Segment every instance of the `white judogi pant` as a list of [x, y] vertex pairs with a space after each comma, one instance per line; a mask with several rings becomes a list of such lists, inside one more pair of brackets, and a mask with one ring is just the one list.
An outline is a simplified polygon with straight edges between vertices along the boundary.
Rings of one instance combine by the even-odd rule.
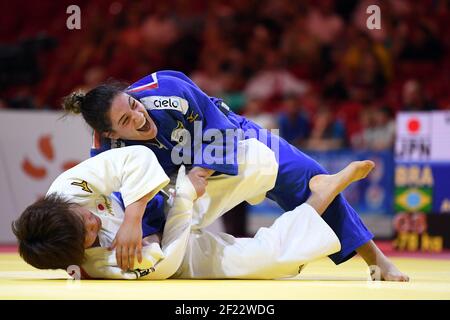
[[[196, 195], [195, 190], [184, 172], [183, 167], [178, 174], [176, 185], [176, 196], [168, 213], [161, 245], [153, 244], [142, 249], [144, 261], [140, 264], [135, 260], [136, 270], [125, 272], [118, 268], [114, 253], [102, 248], [87, 249], [87, 261], [82, 267], [92, 277], [118, 279], [164, 279], [169, 278], [202, 279], [231, 278], [254, 279], [271, 279], [297, 276], [303, 264], [329, 255], [340, 250], [340, 244], [336, 235], [311, 206], [304, 204], [278, 218], [270, 228], [261, 228], [253, 238], [236, 238], [226, 233], [213, 233], [203, 229], [243, 200], [254, 204], [263, 200], [267, 191], [274, 187], [278, 166], [273, 152], [266, 146], [255, 139], [251, 139], [239, 142], [238, 151], [239, 174], [235, 176], [221, 175], [209, 178], [205, 195], [193, 202]], [[102, 245], [107, 246], [109, 241], [103, 240]], [[115, 230], [110, 230], [107, 234], [113, 234]]]
[[270, 279], [292, 277], [299, 273], [302, 265], [312, 261], [329, 255], [340, 250], [340, 244], [336, 235], [311, 206], [303, 204], [292, 211], [287, 212], [280, 216], [270, 228], [261, 228], [253, 238], [237, 238], [225, 233], [214, 234], [208, 231], [193, 232], [189, 238], [186, 253], [180, 268], [173, 277], [178, 278], [196, 278], [203, 279], [226, 278], [253, 279]]

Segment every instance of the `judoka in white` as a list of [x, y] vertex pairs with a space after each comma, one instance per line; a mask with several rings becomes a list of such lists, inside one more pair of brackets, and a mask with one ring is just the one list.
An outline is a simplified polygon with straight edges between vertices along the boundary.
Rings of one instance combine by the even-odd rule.
[[[307, 202], [280, 216], [270, 228], [261, 228], [253, 238], [236, 238], [228, 234], [211, 232], [204, 229], [234, 206], [243, 201], [255, 204], [263, 200], [266, 192], [274, 187], [278, 169], [274, 154], [268, 147], [254, 139], [239, 141], [238, 152], [239, 173], [235, 176], [221, 175], [209, 178], [205, 194], [199, 198], [183, 167], [179, 170], [175, 186], [170, 185], [169, 180], [151, 150], [142, 146], [133, 146], [110, 150], [89, 159], [60, 175], [51, 186], [47, 194], [55, 193], [74, 203], [86, 208], [101, 220], [101, 228], [98, 234], [100, 246], [87, 249], [85, 262], [81, 267], [85, 274], [92, 278], [117, 279], [163, 279], [172, 278], [195, 279], [276, 279], [296, 276], [306, 263], [325, 257], [340, 250], [340, 244], [336, 235], [320, 216], [335, 197], [351, 183], [367, 176], [374, 166], [371, 161], [355, 161], [335, 175], [318, 175], [310, 180], [311, 195]], [[142, 250], [143, 262], [134, 261], [135, 269], [124, 271], [117, 264], [115, 252], [107, 249], [112, 243], [124, 217], [123, 209], [112, 195], [113, 191], [120, 191], [126, 207], [145, 196], [153, 196], [164, 188], [171, 196], [166, 203], [167, 216], [161, 243], [154, 242], [144, 246]]]

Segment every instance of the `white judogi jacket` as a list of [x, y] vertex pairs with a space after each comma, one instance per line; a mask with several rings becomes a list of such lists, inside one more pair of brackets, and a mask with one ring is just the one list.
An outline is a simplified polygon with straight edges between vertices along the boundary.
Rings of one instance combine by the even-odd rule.
[[111, 244], [124, 218], [124, 212], [121, 207], [110, 195], [114, 192], [121, 192], [125, 207], [150, 193], [150, 198], [157, 194], [161, 189], [169, 183], [169, 179], [158, 162], [153, 152], [141, 146], [132, 146], [122, 150], [108, 151], [86, 160], [63, 173], [52, 183], [46, 195], [57, 193], [70, 201], [86, 208], [102, 220], [102, 228], [99, 235], [100, 245], [105, 247]]

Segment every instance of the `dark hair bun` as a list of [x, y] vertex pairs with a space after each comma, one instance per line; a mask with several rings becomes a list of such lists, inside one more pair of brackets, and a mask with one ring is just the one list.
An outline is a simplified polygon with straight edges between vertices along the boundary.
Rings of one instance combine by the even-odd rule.
[[63, 108], [66, 112], [76, 114], [80, 114], [81, 112], [81, 107], [85, 99], [85, 94], [81, 92], [74, 92], [69, 95], [63, 98], [63, 102], [62, 104]]

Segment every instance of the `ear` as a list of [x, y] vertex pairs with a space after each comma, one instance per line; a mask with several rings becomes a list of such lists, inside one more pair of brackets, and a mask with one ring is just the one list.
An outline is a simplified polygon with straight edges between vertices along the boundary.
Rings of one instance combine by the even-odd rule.
[[103, 136], [107, 138], [116, 140], [119, 139], [119, 135], [116, 132], [110, 131], [106, 132], [105, 133], [104, 131]]

